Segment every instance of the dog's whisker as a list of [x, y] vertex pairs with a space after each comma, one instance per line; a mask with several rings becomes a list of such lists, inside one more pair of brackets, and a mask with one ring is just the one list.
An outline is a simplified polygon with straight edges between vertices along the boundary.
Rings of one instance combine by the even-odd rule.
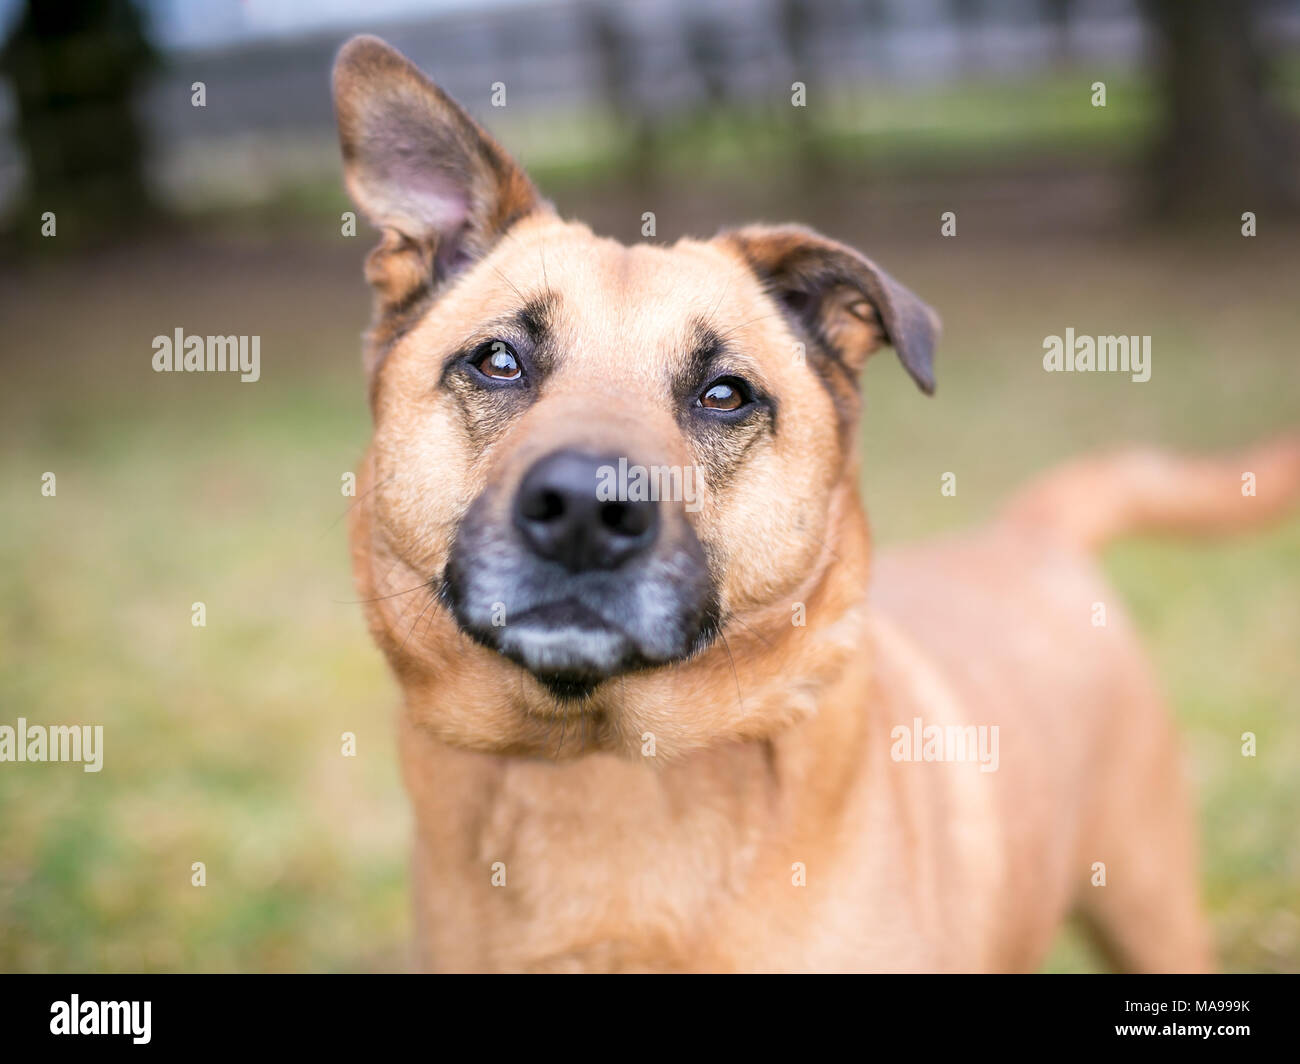
[[425, 588], [430, 588], [430, 581], [426, 581], [413, 587], [390, 594], [355, 600], [331, 600], [335, 603], [351, 605], [373, 603], [403, 596]]
[[770, 647], [774, 644], [759, 632], [755, 629], [748, 625], [735, 614], [730, 614], [722, 624], [734, 621], [766, 646]]
[[406, 644], [409, 640], [420, 620], [436, 600], [431, 596], [419, 613], [399, 648], [399, 653], [403, 650]]
[[526, 304], [530, 301], [524, 295], [522, 291], [507, 277], [503, 271], [494, 264], [488, 263], [492, 269], [512, 290], [518, 297], [522, 304]]
[[833, 548], [821, 538], [809, 531], [807, 535], [817, 543], [826, 549], [827, 552], [837, 561], [842, 562], [843, 560]]
[[727, 652], [730, 663], [731, 669], [736, 686], [738, 705], [742, 717], [746, 715], [737, 671], [733, 654], [723, 631], [719, 629], [719, 635]]
[[758, 322], [781, 316], [781, 312], [777, 311], [752, 318], [737, 325], [719, 334], [718, 339], [723, 341], [740, 330]]
[[394, 473], [380, 481], [371, 485], [367, 490], [353, 500], [351, 504], [323, 530], [319, 538], [323, 538], [342, 521], [351, 514], [354, 509], [380, 487], [395, 479], [398, 474]]
[[[437, 617], [437, 609], [427, 612], [425, 623], [425, 635], [427, 636], [432, 629]], [[431, 598], [431, 602], [436, 605], [437, 601], [436, 596]]]
[[706, 320], [711, 320], [714, 316], [721, 305], [730, 287], [732, 281], [735, 275], [734, 271], [728, 274], [722, 290], [715, 304], [706, 316]]

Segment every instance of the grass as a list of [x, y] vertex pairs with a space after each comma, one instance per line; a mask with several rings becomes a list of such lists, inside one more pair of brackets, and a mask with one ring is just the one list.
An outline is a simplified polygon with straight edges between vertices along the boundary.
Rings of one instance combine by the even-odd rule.
[[[0, 765], [0, 970], [385, 970], [407, 966], [409, 813], [397, 777], [393, 725], [398, 695], [364, 629], [348, 575], [340, 481], [360, 455], [368, 431], [356, 338], [366, 316], [358, 243], [240, 233], [204, 243], [143, 246], [85, 261], [40, 264], [0, 285], [7, 334], [0, 426], [6, 456], [0, 541], [0, 722], [103, 723], [106, 765], [95, 775], [71, 765]], [[943, 241], [927, 219], [924, 235], [879, 242], [846, 203], [825, 205], [842, 218], [835, 235], [860, 243], [943, 311], [946, 322], [938, 399], [923, 400], [885, 353], [866, 370], [865, 483], [874, 525], [884, 545], [988, 517], [1021, 479], [1068, 455], [1138, 439], [1200, 450], [1236, 446], [1295, 422], [1293, 233], [1242, 241], [1234, 228], [1194, 239], [1014, 239], [986, 225], [983, 237]], [[1300, 791], [1300, 520], [1213, 545], [1131, 541], [1112, 550], [1106, 561], [1160, 669], [1185, 734], [1204, 836], [1206, 892], [1227, 969], [1300, 970], [1300, 848], [1295, 837]], [[1082, 332], [1151, 333], [1155, 369], [1149, 384], [1043, 374], [1041, 338], [1071, 326]], [[151, 336], [174, 328], [262, 335], [263, 379], [257, 384], [150, 372]], [[1049, 969], [1090, 971], [1096, 963], [1075, 934], [1064, 935]], [[939, 474], [958, 472], [958, 496], [940, 497]], [[1258, 734], [1258, 757], [1240, 756], [1240, 733]], [[356, 733], [358, 757], [340, 756], [341, 734]], [[43, 472], [57, 473], [57, 496], [40, 496]], [[206, 628], [191, 625], [192, 603], [206, 604]], [[206, 864], [206, 887], [191, 886], [192, 863]], [[636, 219], [640, 206], [605, 204]]]
[[[259, 391], [221, 380], [197, 408], [191, 400], [128, 412], [107, 395], [104, 414], [80, 425], [72, 441], [35, 437], [16, 465], [56, 470], [59, 494], [40, 507], [11, 496], [5, 511], [18, 521], [5, 538], [5, 719], [95, 722], [105, 726], [105, 768], [95, 776], [68, 765], [8, 765], [0, 778], [4, 844], [0, 867], [0, 969], [330, 969], [398, 965], [406, 915], [404, 854], [408, 817], [394, 785], [390, 721], [395, 693], [367, 644], [344, 566], [340, 474], [351, 467], [365, 422], [337, 388]], [[357, 735], [358, 757], [339, 756], [345, 730]], [[191, 887], [191, 864], [205, 862], [207, 887]], [[191, 603], [205, 603], [207, 627], [191, 626]], [[30, 484], [10, 482], [15, 495], [27, 496]], [[244, 406], [235, 422], [227, 421], [227, 406]]]

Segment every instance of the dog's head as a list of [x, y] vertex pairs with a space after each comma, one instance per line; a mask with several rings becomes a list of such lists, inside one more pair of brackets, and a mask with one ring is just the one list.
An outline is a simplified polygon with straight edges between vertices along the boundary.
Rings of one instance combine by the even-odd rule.
[[[366, 36], [349, 41], [337, 59], [334, 82], [347, 188], [384, 237], [366, 263], [377, 306], [365, 356], [375, 425], [364, 497], [354, 524], [354, 551], [374, 630], [409, 691], [425, 691], [423, 721], [451, 742], [492, 749], [540, 749], [539, 723], [584, 716], [597, 722], [586, 742], [634, 744], [653, 725], [678, 737], [677, 749], [763, 729], [761, 713], [734, 727], [720, 726], [742, 685], [730, 647], [760, 639], [775, 660], [793, 661], [776, 645], [791, 628], [792, 607], [814, 596], [834, 555], [837, 522], [855, 519], [854, 468], [859, 371], [870, 352], [888, 342], [921, 388], [930, 392], [937, 319], [919, 300], [861, 254], [800, 227], [753, 227], [671, 246], [623, 246], [558, 217], [516, 163], [452, 100], [384, 42]], [[671, 719], [699, 702], [720, 702], [717, 721]]]

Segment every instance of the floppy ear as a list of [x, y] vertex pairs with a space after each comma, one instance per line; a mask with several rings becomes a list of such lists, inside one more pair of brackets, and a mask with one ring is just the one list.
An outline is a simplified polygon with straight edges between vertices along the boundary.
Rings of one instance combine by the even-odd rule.
[[344, 165], [345, 182], [352, 199], [372, 223], [384, 230], [383, 241], [367, 260], [367, 276], [379, 295], [380, 309], [402, 307], [487, 252], [510, 224], [543, 205], [525, 173], [471, 117], [402, 55], [376, 37], [359, 35], [346, 43], [335, 60], [333, 90]]
[[886, 343], [892, 346], [909, 374], [926, 395], [934, 393], [933, 356], [941, 328], [938, 316], [920, 299], [860, 253], [804, 227], [791, 225], [777, 227], [755, 226], [724, 233], [719, 239], [735, 248], [765, 284], [773, 296], [820, 351], [812, 352], [827, 358], [854, 383], [868, 355]]

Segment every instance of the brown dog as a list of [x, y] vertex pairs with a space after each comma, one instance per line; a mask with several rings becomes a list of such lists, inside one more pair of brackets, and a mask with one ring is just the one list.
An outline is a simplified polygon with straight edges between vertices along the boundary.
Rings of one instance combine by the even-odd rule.
[[[416, 898], [424, 961], [442, 970], [1010, 970], [1039, 966], [1065, 914], [1079, 907], [1123, 967], [1201, 970], [1211, 963], [1207, 928], [1198, 904], [1194, 834], [1169, 715], [1087, 551], [1113, 535], [1142, 525], [1236, 525], [1275, 509], [1300, 485], [1300, 448], [1280, 446], [1239, 465], [1201, 465], [1139, 454], [1066, 470], [1029, 492], [996, 525], [958, 541], [900, 552], [874, 567], [857, 487], [858, 370], [884, 342], [928, 393], [938, 320], [918, 299], [857, 252], [801, 228], [747, 228], [702, 242], [624, 247], [557, 217], [503, 150], [403, 57], [375, 38], [354, 38], [337, 58], [335, 92], [348, 190], [384, 236], [366, 264], [377, 302], [366, 358], [375, 427], [352, 529], [354, 567], [372, 631], [404, 688], [403, 764], [417, 819]], [[614, 470], [649, 470], [670, 485], [656, 500], [626, 483], [604, 492]], [[1259, 497], [1241, 497], [1240, 470], [1257, 473]], [[1105, 627], [1092, 625], [1094, 602], [1112, 603]]]

